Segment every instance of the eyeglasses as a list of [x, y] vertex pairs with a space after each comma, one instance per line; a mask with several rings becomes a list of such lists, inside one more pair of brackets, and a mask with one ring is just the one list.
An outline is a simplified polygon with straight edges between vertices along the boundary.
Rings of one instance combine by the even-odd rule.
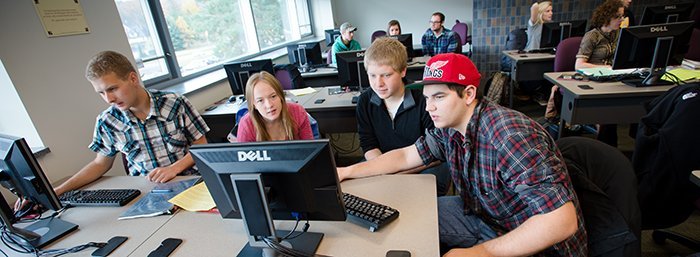
[[433, 20], [429, 21], [429, 23], [434, 24], [439, 24], [443, 22], [441, 21], [431, 21]]

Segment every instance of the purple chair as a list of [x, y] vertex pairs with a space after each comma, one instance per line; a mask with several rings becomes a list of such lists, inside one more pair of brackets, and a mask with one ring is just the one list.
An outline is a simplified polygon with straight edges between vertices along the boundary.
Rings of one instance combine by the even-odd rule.
[[580, 44], [582, 40], [582, 37], [570, 37], [560, 42], [557, 47], [556, 50], [554, 62], [554, 72], [574, 71], [575, 69], [576, 55], [579, 49]]
[[695, 28], [692, 33], [691, 40], [690, 38], [688, 52], [686, 53], [685, 58], [688, 59], [695, 61], [700, 61], [700, 30], [699, 28]]
[[292, 79], [288, 71], [284, 69], [279, 69], [275, 71], [275, 76], [282, 86], [284, 90], [294, 89]]
[[326, 62], [328, 64], [332, 64], [332, 57], [333, 53], [332, 49], [329, 49], [327, 53], [327, 57]]
[[371, 36], [371, 42], [372, 42], [377, 38], [384, 36], [388, 35], [387, 34], [386, 31], [380, 30], [376, 30], [378, 31], [374, 31]]
[[458, 44], [461, 46], [465, 45], [465, 44], [469, 43], [468, 55], [471, 55], [472, 49], [472, 38], [468, 33], [468, 27], [466, 23], [463, 23], [458, 20], [456, 20], [456, 24], [452, 27], [452, 31], [453, 31], [459, 35], [459, 40]]

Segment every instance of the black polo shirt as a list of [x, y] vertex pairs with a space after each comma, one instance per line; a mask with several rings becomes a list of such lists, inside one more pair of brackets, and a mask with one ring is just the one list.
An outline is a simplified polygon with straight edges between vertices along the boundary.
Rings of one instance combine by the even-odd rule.
[[406, 89], [403, 102], [397, 111], [393, 122], [382, 99], [372, 90], [368, 90], [361, 94], [358, 100], [356, 111], [358, 126], [358, 131], [360, 138], [360, 144], [364, 152], [377, 148], [383, 153], [399, 148], [411, 145], [420, 137], [424, 135], [426, 129], [431, 129], [435, 127], [426, 109], [425, 99], [422, 94], [422, 90], [416, 90]]

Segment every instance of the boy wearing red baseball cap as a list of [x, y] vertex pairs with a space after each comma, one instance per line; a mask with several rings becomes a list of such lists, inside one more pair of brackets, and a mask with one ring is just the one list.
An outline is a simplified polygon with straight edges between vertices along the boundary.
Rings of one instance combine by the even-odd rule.
[[438, 160], [448, 163], [457, 196], [438, 197], [438, 218], [441, 245], [451, 250], [443, 256], [587, 256], [587, 239], [579, 204], [562, 158], [553, 140], [536, 122], [521, 113], [487, 101], [477, 94], [480, 78], [480, 74], [472, 62], [464, 55], [450, 53], [433, 56], [426, 65], [422, 83], [427, 109], [436, 128], [429, 131], [413, 145], [391, 151], [369, 161], [338, 169], [339, 179], [356, 178], [398, 172]]

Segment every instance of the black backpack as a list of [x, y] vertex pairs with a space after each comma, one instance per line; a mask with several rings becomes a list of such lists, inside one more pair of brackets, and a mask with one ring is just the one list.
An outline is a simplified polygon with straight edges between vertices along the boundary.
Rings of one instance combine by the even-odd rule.
[[[506, 41], [505, 50], [523, 50], [527, 43], [527, 37], [526, 28], [517, 28], [511, 31], [510, 31], [507, 37]], [[511, 68], [511, 63], [510, 59], [505, 56], [501, 56], [501, 71], [509, 72]]]

